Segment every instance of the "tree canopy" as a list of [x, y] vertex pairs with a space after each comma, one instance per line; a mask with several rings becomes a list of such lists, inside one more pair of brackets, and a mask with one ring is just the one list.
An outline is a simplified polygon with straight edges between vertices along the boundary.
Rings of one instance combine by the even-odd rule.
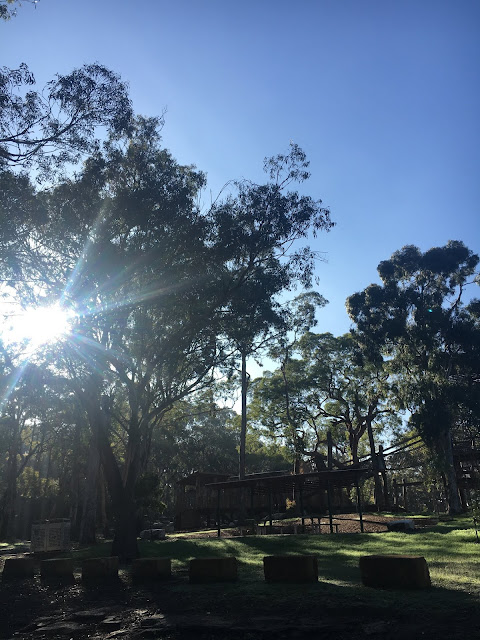
[[71, 313], [72, 332], [66, 341], [50, 347], [44, 361], [54, 375], [60, 375], [88, 417], [109, 489], [117, 522], [114, 551], [127, 558], [136, 554], [135, 507], [136, 483], [147, 467], [154, 432], [174, 404], [214, 383], [216, 369], [227, 363], [239, 346], [232, 336], [252, 329], [244, 324], [253, 298], [263, 327], [271, 326], [279, 315], [278, 295], [298, 282], [309, 283], [315, 256], [308, 248], [292, 249], [292, 244], [306, 237], [309, 227], [328, 230], [331, 226], [329, 212], [312, 199], [287, 189], [293, 180], [304, 177], [305, 156], [295, 145], [287, 156], [278, 156], [267, 163], [267, 167], [276, 167], [275, 180], [259, 186], [242, 181], [227, 199], [202, 212], [196, 201], [206, 177], [193, 167], [180, 166], [160, 144], [159, 120], [138, 117], [123, 136], [114, 127], [102, 148], [91, 154], [78, 174], [36, 194], [23, 177], [4, 170], [4, 179], [25, 195], [17, 202], [5, 201], [6, 207], [19, 208], [17, 219], [22, 218], [23, 202], [29, 202], [31, 215], [23, 217], [23, 233], [15, 234], [7, 229], [0, 245], [0, 254], [9, 286], [23, 305], [59, 303]]
[[379, 264], [378, 270], [383, 285], [372, 284], [362, 292], [354, 294], [347, 301], [348, 312], [355, 324], [355, 332], [369, 358], [376, 361], [383, 355], [389, 359], [389, 364], [395, 377], [396, 394], [399, 406], [411, 411], [411, 420], [421, 433], [436, 449], [450, 475], [451, 510], [459, 510], [458, 495], [455, 484], [451, 445], [451, 431], [467, 414], [480, 425], [478, 356], [480, 347], [480, 328], [478, 320], [478, 300], [464, 301], [466, 287], [475, 282], [479, 257], [459, 241], [452, 241], [443, 247], [435, 247], [423, 253], [415, 246], [407, 246]]
[[58, 75], [40, 91], [35, 90], [35, 77], [26, 64], [22, 63], [17, 70], [4, 67], [0, 70], [0, 167], [17, 166], [25, 168], [36, 166], [40, 176], [46, 177], [67, 162], [75, 162], [98, 147], [97, 129], [101, 127], [117, 135], [129, 130], [133, 114], [127, 86], [118, 75], [99, 63], [88, 64], [65, 75]]

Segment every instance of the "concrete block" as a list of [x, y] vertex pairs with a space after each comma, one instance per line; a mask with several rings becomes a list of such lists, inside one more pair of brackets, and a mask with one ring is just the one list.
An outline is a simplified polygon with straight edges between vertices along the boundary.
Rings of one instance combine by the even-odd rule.
[[235, 557], [228, 556], [220, 558], [203, 558], [191, 559], [189, 567], [189, 578], [191, 583], [225, 582], [236, 581], [238, 578], [238, 564]]
[[87, 580], [96, 580], [109, 579], [118, 577], [118, 565], [119, 559], [115, 556], [110, 557], [105, 557], [86, 559], [82, 561], [82, 579]]
[[264, 573], [266, 582], [281, 582], [298, 583], [317, 582], [318, 578], [318, 566], [316, 557], [307, 555], [285, 555], [283, 556], [267, 556], [263, 558], [264, 566]]
[[34, 562], [33, 558], [22, 557], [20, 558], [6, 558], [5, 561], [2, 577], [5, 579], [11, 579], [30, 578], [34, 576]]
[[141, 558], [137, 559], [132, 563], [131, 572], [132, 578], [136, 580], [148, 580], [166, 578], [171, 577], [171, 559], [154, 557], [152, 558]]
[[40, 566], [40, 573], [42, 578], [61, 579], [69, 579], [73, 578], [73, 558], [54, 558], [52, 559], [46, 559], [41, 561]]
[[372, 555], [361, 557], [359, 563], [361, 575], [362, 583], [366, 586], [377, 588], [412, 589], [420, 589], [431, 587], [431, 582], [427, 563], [424, 557], [420, 556], [402, 555]]

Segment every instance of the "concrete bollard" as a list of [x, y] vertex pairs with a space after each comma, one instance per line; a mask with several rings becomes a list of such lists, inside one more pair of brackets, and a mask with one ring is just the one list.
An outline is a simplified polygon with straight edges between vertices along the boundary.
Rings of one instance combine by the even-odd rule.
[[73, 558], [55, 558], [53, 559], [46, 559], [41, 561], [40, 566], [40, 573], [42, 578], [49, 579], [73, 579]]
[[280, 582], [299, 583], [318, 582], [318, 566], [316, 557], [307, 555], [284, 555], [282, 556], [267, 556], [263, 558], [264, 568], [264, 573], [266, 582]]
[[228, 556], [220, 558], [205, 558], [191, 559], [189, 567], [189, 577], [190, 583], [228, 582], [235, 581], [238, 579], [238, 564], [235, 557]]
[[421, 556], [401, 555], [373, 555], [361, 557], [359, 561], [362, 583], [366, 586], [377, 588], [418, 589], [429, 588], [431, 583], [428, 566], [425, 558]]
[[105, 557], [86, 559], [82, 561], [82, 580], [97, 580], [117, 578], [118, 576], [118, 567], [119, 559], [115, 556], [110, 557]]
[[34, 569], [35, 567], [33, 558], [20, 557], [22, 558], [6, 558], [5, 561], [2, 577], [5, 579], [13, 579], [30, 578], [34, 576]]
[[137, 559], [132, 563], [131, 572], [132, 578], [137, 581], [167, 578], [171, 576], [171, 559], [154, 557], [152, 558], [141, 558]]

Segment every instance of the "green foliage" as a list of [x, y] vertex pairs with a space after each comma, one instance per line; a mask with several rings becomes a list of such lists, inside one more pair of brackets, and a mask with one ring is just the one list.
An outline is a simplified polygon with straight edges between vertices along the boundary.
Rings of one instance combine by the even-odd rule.
[[347, 301], [348, 314], [356, 324], [356, 335], [361, 342], [368, 358], [376, 362], [384, 355], [388, 357], [392, 372], [396, 377], [396, 395], [400, 407], [409, 409], [412, 414], [412, 422], [428, 440], [435, 439], [438, 433], [449, 429], [458, 421], [469, 414], [472, 420], [479, 407], [478, 368], [478, 356], [480, 352], [480, 330], [475, 310], [479, 302], [474, 300], [467, 306], [462, 299], [465, 288], [473, 279], [480, 258], [459, 241], [452, 241], [443, 247], [436, 247], [422, 254], [415, 246], [408, 246], [393, 254], [390, 260], [381, 262], [378, 269], [383, 285], [372, 284], [362, 292], [354, 294]]
[[[0, 70], [0, 169], [10, 166], [30, 167], [34, 165], [40, 169], [40, 176], [51, 178], [51, 170], [60, 168], [67, 162], [76, 162], [85, 154], [95, 151], [99, 144], [95, 134], [97, 127], [103, 126], [118, 136], [131, 128], [132, 110], [126, 86], [115, 73], [97, 63], [85, 65], [64, 76], [58, 75], [41, 91], [34, 90], [35, 77], [23, 62], [18, 69], [9, 69], [5, 67]], [[0, 5], [0, 17], [9, 16], [8, 8], [4, 3]]]
[[475, 529], [476, 539], [477, 543], [480, 542], [479, 538], [480, 518], [480, 493], [477, 489], [471, 496], [471, 502], [470, 506], [471, 514], [473, 522]]
[[355, 460], [362, 451], [362, 439], [370, 422], [377, 433], [387, 426], [391, 427], [399, 421], [388, 402], [390, 393], [388, 375], [382, 366], [375, 366], [363, 361], [353, 337], [349, 334], [337, 338], [330, 334], [315, 334], [307, 331], [291, 344], [281, 367], [272, 373], [268, 372], [254, 382], [251, 412], [255, 424], [272, 436], [276, 434], [283, 438], [303, 456], [307, 451], [318, 453], [326, 453], [326, 431], [331, 430], [336, 449], [335, 457], [344, 461], [351, 455]]
[[[239, 349], [284, 323], [278, 296], [297, 283], [310, 283], [315, 255], [308, 247], [300, 248], [287, 257], [286, 248], [307, 237], [309, 231], [328, 230], [332, 225], [329, 213], [319, 202], [289, 189], [292, 182], [307, 179], [305, 154], [294, 144], [289, 154], [265, 161], [272, 180], [261, 186], [245, 181], [235, 183], [235, 193], [203, 212], [198, 208], [198, 194], [205, 184], [205, 175], [193, 167], [180, 166], [160, 143], [161, 118], [132, 118], [129, 99], [119, 77], [99, 65], [88, 65], [49, 84], [44, 95], [32, 90], [23, 95], [22, 87], [33, 87], [35, 80], [24, 64], [17, 71], [4, 70], [0, 78], [0, 96], [4, 105], [0, 122], [0, 154], [7, 193], [0, 202], [2, 216], [10, 221], [0, 235], [0, 262], [12, 286], [8, 293], [21, 305], [39, 305], [60, 300], [73, 315], [71, 335], [64, 341], [46, 346], [35, 358], [38, 367], [49, 374], [48, 390], [59, 397], [74, 394], [82, 420], [88, 420], [97, 445], [120, 533], [128, 528], [135, 505], [137, 482], [148, 469], [152, 451], [172, 451], [172, 457], [156, 468], [169, 470], [164, 487], [171, 486], [179, 470], [194, 466], [230, 469], [236, 442], [232, 431], [225, 427], [227, 415], [208, 407], [209, 419], [182, 419], [172, 408], [185, 406], [185, 399], [214, 385], [218, 369], [231, 366]], [[26, 178], [7, 171], [7, 165], [37, 166], [46, 171], [91, 152], [79, 173], [60, 179], [49, 189], [36, 193]], [[108, 126], [108, 137], [101, 148], [93, 135], [96, 125]], [[10, 354], [12, 373], [20, 373], [18, 355]], [[18, 375], [8, 389], [11, 395], [18, 386]], [[55, 122], [50, 117], [55, 105], [59, 108]]]
[[160, 483], [160, 479], [157, 473], [148, 473], [146, 472], [137, 480], [135, 488], [135, 494], [136, 502], [139, 513], [146, 513], [150, 511], [157, 513], [162, 513], [166, 507], [165, 503], [161, 500], [162, 495]]
[[27, 498], [37, 498], [39, 497], [52, 498], [57, 496], [59, 492], [59, 482], [58, 478], [45, 478], [41, 476], [39, 471], [27, 465], [24, 469], [18, 479], [18, 492], [20, 496]]
[[36, 4], [41, 0], [0, 0], [0, 19], [7, 20], [11, 18], [16, 16], [17, 12], [16, 5], [20, 6], [25, 2], [32, 4], [36, 7]]

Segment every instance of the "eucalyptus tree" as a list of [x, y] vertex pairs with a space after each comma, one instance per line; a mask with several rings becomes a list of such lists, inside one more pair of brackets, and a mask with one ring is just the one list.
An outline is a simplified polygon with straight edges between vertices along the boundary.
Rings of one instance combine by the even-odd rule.
[[18, 69], [0, 68], [0, 170], [10, 167], [37, 168], [39, 176], [51, 178], [52, 173], [68, 162], [75, 162], [98, 148], [98, 138], [102, 128], [119, 136], [130, 129], [133, 114], [127, 86], [116, 73], [97, 63], [88, 64], [65, 75], [58, 75], [41, 90], [35, 90], [36, 80], [26, 64], [22, 62]]
[[[389, 402], [389, 376], [383, 365], [375, 366], [362, 361], [356, 342], [350, 333], [336, 338], [331, 333], [317, 334], [307, 331], [297, 341], [290, 357], [280, 368], [256, 381], [253, 405], [256, 409], [256, 421], [266, 426], [271, 433], [277, 433], [283, 436], [296, 431], [300, 453], [312, 456], [319, 468], [326, 468], [325, 445], [327, 441], [327, 431], [331, 431], [335, 447], [335, 464], [341, 468], [347, 463], [358, 465], [363, 441], [368, 435], [368, 443], [363, 443], [363, 449], [370, 447], [372, 459], [376, 460], [375, 454], [374, 433], [379, 433], [388, 425], [396, 421], [396, 414]], [[377, 485], [377, 502], [383, 502], [383, 493]]]
[[239, 475], [245, 477], [245, 448], [247, 421], [247, 382], [246, 359], [267, 346], [273, 333], [284, 332], [288, 329], [288, 320], [279, 298], [280, 293], [290, 291], [298, 285], [311, 287], [317, 254], [308, 247], [299, 243], [311, 233], [315, 237], [319, 231], [328, 231], [334, 226], [329, 209], [322, 206], [322, 202], [290, 188], [309, 180], [307, 155], [295, 144], [291, 143], [289, 153], [264, 159], [264, 171], [269, 175], [269, 182], [259, 185], [248, 181], [234, 182], [236, 193], [213, 207], [211, 212], [216, 236], [215, 247], [227, 267], [225, 274], [228, 301], [224, 308], [225, 334], [240, 355], [242, 364], [242, 414]]
[[310, 198], [285, 190], [293, 179], [305, 179], [303, 154], [295, 147], [289, 156], [279, 156], [266, 164], [274, 172], [268, 185], [237, 184], [237, 194], [203, 212], [197, 204], [197, 195], [206, 182], [203, 174], [192, 167], [180, 166], [160, 144], [158, 119], [137, 118], [127, 137], [112, 133], [101, 150], [89, 157], [80, 173], [35, 196], [44, 217], [26, 230], [25, 257], [16, 267], [24, 276], [17, 289], [22, 298], [40, 305], [57, 301], [69, 312], [72, 330], [67, 340], [59, 341], [51, 368], [64, 377], [83, 406], [98, 448], [116, 520], [113, 553], [129, 559], [137, 554], [135, 522], [137, 485], [148, 464], [153, 434], [174, 404], [213, 384], [216, 370], [232, 356], [231, 337], [247, 316], [241, 305], [250, 300], [255, 303], [255, 331], [246, 326], [252, 338], [277, 318], [277, 295], [297, 281], [308, 282], [313, 269], [314, 254], [308, 249], [296, 249], [288, 256], [292, 243], [307, 235], [309, 228], [330, 228], [329, 212]]
[[[294, 355], [298, 348], [298, 342], [302, 334], [317, 324], [316, 312], [329, 302], [317, 292], [313, 291], [307, 291], [297, 296], [282, 308], [283, 324], [270, 342], [269, 349], [269, 356], [274, 360], [280, 363], [280, 368], [273, 375], [267, 374], [265, 376], [280, 395], [281, 400], [284, 404], [284, 409], [275, 416], [274, 420], [280, 418], [282, 425], [282, 435], [291, 447], [294, 460], [294, 470], [298, 470], [301, 459], [305, 449], [304, 414], [300, 415], [298, 407], [293, 399], [301, 383], [301, 372], [298, 378], [296, 367], [298, 360], [294, 359]], [[254, 389], [253, 414], [254, 419], [257, 423], [260, 413], [266, 418], [266, 414], [261, 411], [259, 405], [255, 400], [258, 395], [258, 389], [262, 387], [262, 382], [256, 381]], [[292, 402], [290, 391], [291, 381], [293, 385], [293, 393]], [[269, 430], [272, 435], [278, 429], [274, 427]]]
[[17, 499], [18, 480], [34, 456], [41, 455], [53, 435], [48, 412], [48, 404], [43, 371], [33, 363], [25, 361], [19, 363], [14, 358], [11, 351], [0, 340], [0, 445], [3, 454], [0, 463], [0, 539], [13, 538], [15, 534], [15, 511]]
[[17, 5], [21, 6], [22, 2], [26, 2], [29, 4], [33, 4], [36, 9], [36, 4], [41, 0], [0, 0], [0, 19], [8, 20], [16, 15], [17, 11]]
[[415, 246], [407, 246], [393, 254], [391, 258], [379, 264], [378, 269], [382, 284], [374, 284], [347, 299], [347, 309], [356, 326], [355, 334], [362, 343], [366, 354], [373, 361], [386, 356], [396, 380], [396, 391], [398, 407], [410, 410], [412, 423], [436, 453], [448, 477], [450, 512], [455, 513], [461, 510], [453, 462], [452, 443], [452, 430], [470, 411], [477, 422], [480, 417], [478, 409], [479, 387], [478, 357], [480, 346], [480, 329], [478, 319], [478, 300], [465, 304], [465, 292], [467, 285], [474, 282], [479, 257], [459, 241], [451, 241], [442, 247], [435, 247], [423, 253]]

